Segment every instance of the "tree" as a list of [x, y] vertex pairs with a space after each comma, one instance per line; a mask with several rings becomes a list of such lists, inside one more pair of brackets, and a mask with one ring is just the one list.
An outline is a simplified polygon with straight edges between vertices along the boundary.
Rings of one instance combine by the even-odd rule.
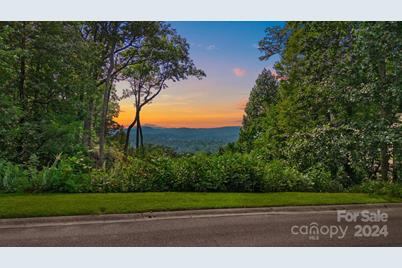
[[124, 151], [127, 156], [130, 134], [133, 127], [136, 126], [136, 148], [143, 147], [143, 138], [140, 113], [143, 107], [151, 102], [159, 95], [161, 91], [167, 88], [167, 82], [177, 82], [181, 80], [186, 79], [190, 76], [194, 76], [200, 79], [206, 74], [201, 70], [196, 68], [189, 55], [189, 46], [186, 40], [180, 36], [167, 24], [161, 24], [159, 32], [155, 35], [146, 39], [141, 49], [139, 49], [138, 54], [141, 59], [139, 63], [132, 65], [125, 70], [124, 75], [124, 79], [128, 80], [131, 88], [124, 91], [123, 98], [134, 96], [135, 115], [132, 123], [128, 126], [124, 148]]
[[266, 60], [276, 53], [280, 53], [281, 59], [276, 68], [281, 75], [288, 79], [281, 82], [278, 91], [279, 98], [269, 121], [275, 122], [277, 135], [260, 135], [264, 137], [276, 137], [275, 141], [264, 139], [265, 143], [281, 142], [282, 156], [304, 170], [318, 163], [324, 163], [331, 172], [334, 179], [344, 177], [346, 184], [356, 183], [363, 178], [381, 178], [385, 180], [397, 177], [398, 148], [401, 136], [397, 134], [401, 129], [400, 119], [402, 92], [400, 67], [402, 54], [401, 45], [401, 24], [396, 22], [290, 22], [282, 29], [268, 30], [266, 36], [260, 43], [260, 50], [265, 53], [261, 59]]
[[239, 143], [244, 144], [246, 152], [250, 150], [253, 142], [261, 133], [262, 129], [261, 119], [265, 116], [269, 108], [276, 103], [277, 99], [277, 93], [279, 82], [277, 77], [275, 77], [271, 71], [264, 68], [262, 72], [259, 75], [252, 90], [251, 90], [248, 102], [245, 108], [245, 113], [243, 120], [242, 127], [240, 131]]
[[[81, 33], [85, 39], [95, 43], [100, 49], [98, 56], [99, 58], [94, 62], [93, 75], [98, 80], [97, 85], [103, 91], [102, 95], [99, 122], [99, 141], [98, 164], [103, 166], [105, 155], [105, 146], [106, 140], [109, 109], [114, 83], [119, 77], [124, 69], [131, 65], [139, 62], [138, 52], [147, 36], [151, 36], [157, 32], [159, 28], [159, 22], [97, 22], [93, 23], [88, 23], [82, 28]], [[85, 132], [84, 142], [87, 146], [91, 143], [89, 138], [93, 111], [93, 99], [90, 98], [86, 119], [84, 123]]]
[[[15, 111], [13, 118], [18, 117], [14, 122], [15, 126], [12, 133], [17, 147], [13, 154], [8, 156], [9, 160], [26, 163], [34, 153], [42, 163], [48, 164], [59, 152], [72, 153], [81, 149], [77, 140], [80, 136], [81, 129], [78, 125], [80, 121], [78, 114], [81, 109], [80, 95], [87, 88], [86, 83], [85, 52], [83, 48], [78, 29], [79, 23], [55, 22], [5, 22], [0, 25], [0, 32], [5, 33], [2, 37], [1, 61], [7, 71], [3, 73], [0, 87], [2, 98], [10, 100], [15, 108], [9, 111]], [[82, 49], [83, 54], [78, 53]]]

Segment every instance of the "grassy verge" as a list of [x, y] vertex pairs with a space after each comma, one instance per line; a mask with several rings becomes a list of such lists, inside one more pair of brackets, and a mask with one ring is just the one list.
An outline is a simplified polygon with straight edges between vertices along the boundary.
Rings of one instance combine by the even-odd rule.
[[34, 217], [41, 216], [79, 215], [94, 214], [126, 213], [193, 209], [257, 207], [270, 206], [305, 205], [344, 204], [373, 203], [396, 202], [402, 202], [402, 199], [364, 194], [356, 193], [183, 193], [167, 192], [165, 193], [117, 193], [95, 194], [37, 194], [33, 195], [23, 194], [0, 194], [0, 218]]

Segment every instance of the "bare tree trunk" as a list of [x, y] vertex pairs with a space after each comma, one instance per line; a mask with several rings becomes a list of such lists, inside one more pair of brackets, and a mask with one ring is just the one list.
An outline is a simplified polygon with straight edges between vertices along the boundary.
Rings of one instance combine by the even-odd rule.
[[100, 122], [99, 141], [99, 165], [102, 166], [104, 162], [105, 154], [104, 152], [106, 137], [108, 109], [111, 89], [113, 84], [113, 80], [112, 73], [114, 69], [115, 62], [114, 61], [114, 55], [115, 45], [114, 43], [110, 52], [109, 59], [109, 66], [107, 72], [106, 80], [105, 84], [105, 88], [103, 96], [102, 110]]
[[136, 115], [134, 120], [129, 126], [127, 130], [125, 142], [124, 149], [125, 156], [127, 157], [128, 152], [128, 148], [129, 144], [130, 135], [132, 128], [136, 125], [137, 119], [137, 115]]
[[139, 147], [140, 139], [140, 125], [139, 116], [139, 112], [137, 109], [136, 116], [137, 125], [136, 128], [136, 149], [140, 148]]
[[140, 117], [140, 111], [139, 109], [137, 123], [137, 127], [139, 135], [139, 147], [142, 148], [143, 148], [143, 138], [142, 127]]
[[140, 148], [139, 147], [140, 141], [140, 133], [141, 127], [140, 120], [141, 102], [141, 89], [139, 89], [136, 94], [135, 98], [136, 112], [136, 149]]
[[[142, 127], [140, 117], [140, 109], [138, 113], [137, 126], [137, 149], [139, 149], [139, 152], [141, 156], [144, 156], [144, 152], [143, 139]], [[139, 140], [139, 145], [138, 143]]]
[[143, 135], [142, 126], [143, 125], [139, 124], [140, 130], [140, 134], [141, 148], [143, 149], [144, 148]]

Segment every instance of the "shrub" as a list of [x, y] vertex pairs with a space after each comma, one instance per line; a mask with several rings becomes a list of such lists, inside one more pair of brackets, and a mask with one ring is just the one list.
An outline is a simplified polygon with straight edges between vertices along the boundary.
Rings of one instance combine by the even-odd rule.
[[44, 167], [41, 171], [31, 168], [30, 171], [32, 187], [32, 191], [41, 192], [66, 192], [70, 193], [79, 192], [90, 192], [90, 182], [89, 171], [90, 167], [85, 157], [77, 156], [62, 158], [60, 154], [50, 167]]
[[162, 157], [147, 159], [129, 157], [126, 161], [122, 161], [116, 162], [114, 166], [108, 171], [102, 170], [96, 170], [91, 173], [92, 185], [92, 191], [97, 192], [133, 192], [156, 191], [166, 191], [171, 190], [173, 182], [172, 181], [172, 166], [171, 159], [167, 157]]
[[260, 191], [262, 176], [261, 167], [248, 154], [230, 153], [225, 153], [221, 155], [213, 155], [199, 154], [177, 158], [174, 162], [173, 191], [197, 191], [204, 192], [208, 191], [233, 192], [245, 192]]
[[263, 164], [255, 158], [248, 154], [234, 153], [227, 153], [222, 155], [214, 157], [210, 172], [214, 176], [219, 177], [214, 181], [219, 181], [222, 191], [237, 192], [248, 192], [261, 191], [261, 188], [263, 176]]
[[86, 192], [90, 191], [90, 181], [88, 171], [90, 166], [86, 166], [84, 158], [72, 157], [63, 159], [59, 155], [50, 167], [45, 167], [41, 170], [37, 170], [35, 166], [30, 166], [24, 169], [22, 166], [3, 161], [0, 161], [0, 191], [9, 192]]
[[322, 165], [318, 164], [308, 169], [306, 173], [306, 176], [312, 181], [313, 185], [313, 190], [317, 192], [342, 192], [343, 188], [342, 184], [338, 181], [332, 179], [331, 173]]
[[203, 192], [216, 189], [217, 182], [214, 182], [214, 179], [216, 179], [210, 171], [212, 161], [205, 153], [199, 153], [194, 155], [181, 157], [174, 160], [173, 169], [173, 180], [172, 187], [174, 191], [198, 191]]
[[92, 190], [98, 192], [124, 192], [129, 191], [133, 192], [154, 191], [192, 191], [201, 192], [222, 191], [244, 192], [261, 191], [262, 171], [261, 165], [256, 163], [249, 155], [227, 153], [222, 155], [208, 155], [204, 153], [177, 157], [174, 158], [166, 156], [147, 156], [144, 158], [130, 158], [126, 161], [116, 162], [113, 168], [108, 171], [93, 171], [91, 175], [92, 179]]
[[264, 170], [263, 191], [266, 192], [273, 192], [296, 191], [313, 191], [313, 182], [306, 176], [296, 170], [292, 167], [288, 166], [285, 162], [277, 160], [273, 160], [267, 164]]
[[400, 183], [394, 183], [385, 181], [375, 180], [363, 180], [361, 184], [352, 188], [349, 189], [349, 191], [354, 192], [360, 192], [373, 194], [386, 195], [402, 198], [402, 184]]
[[[344, 190], [340, 182], [333, 179], [329, 171], [323, 165], [318, 164], [310, 168], [303, 174], [283, 161], [275, 160], [267, 163], [257, 157], [259, 155], [233, 152], [223, 152], [219, 154], [212, 154], [200, 153], [192, 155], [184, 155], [173, 157], [166, 154], [159, 155], [155, 153], [141, 157], [130, 157], [126, 160], [116, 160], [109, 169], [92, 169], [89, 160], [82, 156], [66, 157], [58, 156], [52, 165], [38, 170], [36, 157], [32, 156], [27, 166], [18, 165], [0, 159], [0, 192], [131, 192], [164, 191], [215, 192], [273, 192], [296, 191], [338, 192]], [[378, 194], [383, 194], [402, 197], [402, 185], [381, 181], [365, 180], [359, 185], [347, 190], [351, 191]]]
[[94, 170], [91, 174], [91, 179], [92, 191], [97, 192], [122, 192], [135, 191], [138, 187], [135, 178], [140, 173], [140, 169], [142, 165], [142, 161], [136, 158], [130, 158], [126, 161], [118, 161], [108, 170], [103, 169], [99, 170]]
[[29, 179], [29, 175], [28, 171], [23, 169], [20, 165], [13, 164], [9, 162], [0, 159], [0, 191], [7, 192], [23, 192], [30, 188], [31, 184]]

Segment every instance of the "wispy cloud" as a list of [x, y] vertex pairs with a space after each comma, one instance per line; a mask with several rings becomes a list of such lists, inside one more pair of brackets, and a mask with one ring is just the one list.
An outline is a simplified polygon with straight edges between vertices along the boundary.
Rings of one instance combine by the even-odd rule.
[[237, 67], [233, 69], [233, 74], [238, 77], [244, 77], [246, 75], [247, 71], [245, 69], [238, 67]]
[[190, 46], [195, 47], [202, 49], [208, 50], [209, 51], [216, 50], [218, 49], [216, 45], [214, 44], [210, 44], [206, 45], [201, 43], [190, 43]]
[[216, 50], [217, 49], [215, 45], [213, 44], [209, 44], [211, 45], [206, 46], [206, 50]]

